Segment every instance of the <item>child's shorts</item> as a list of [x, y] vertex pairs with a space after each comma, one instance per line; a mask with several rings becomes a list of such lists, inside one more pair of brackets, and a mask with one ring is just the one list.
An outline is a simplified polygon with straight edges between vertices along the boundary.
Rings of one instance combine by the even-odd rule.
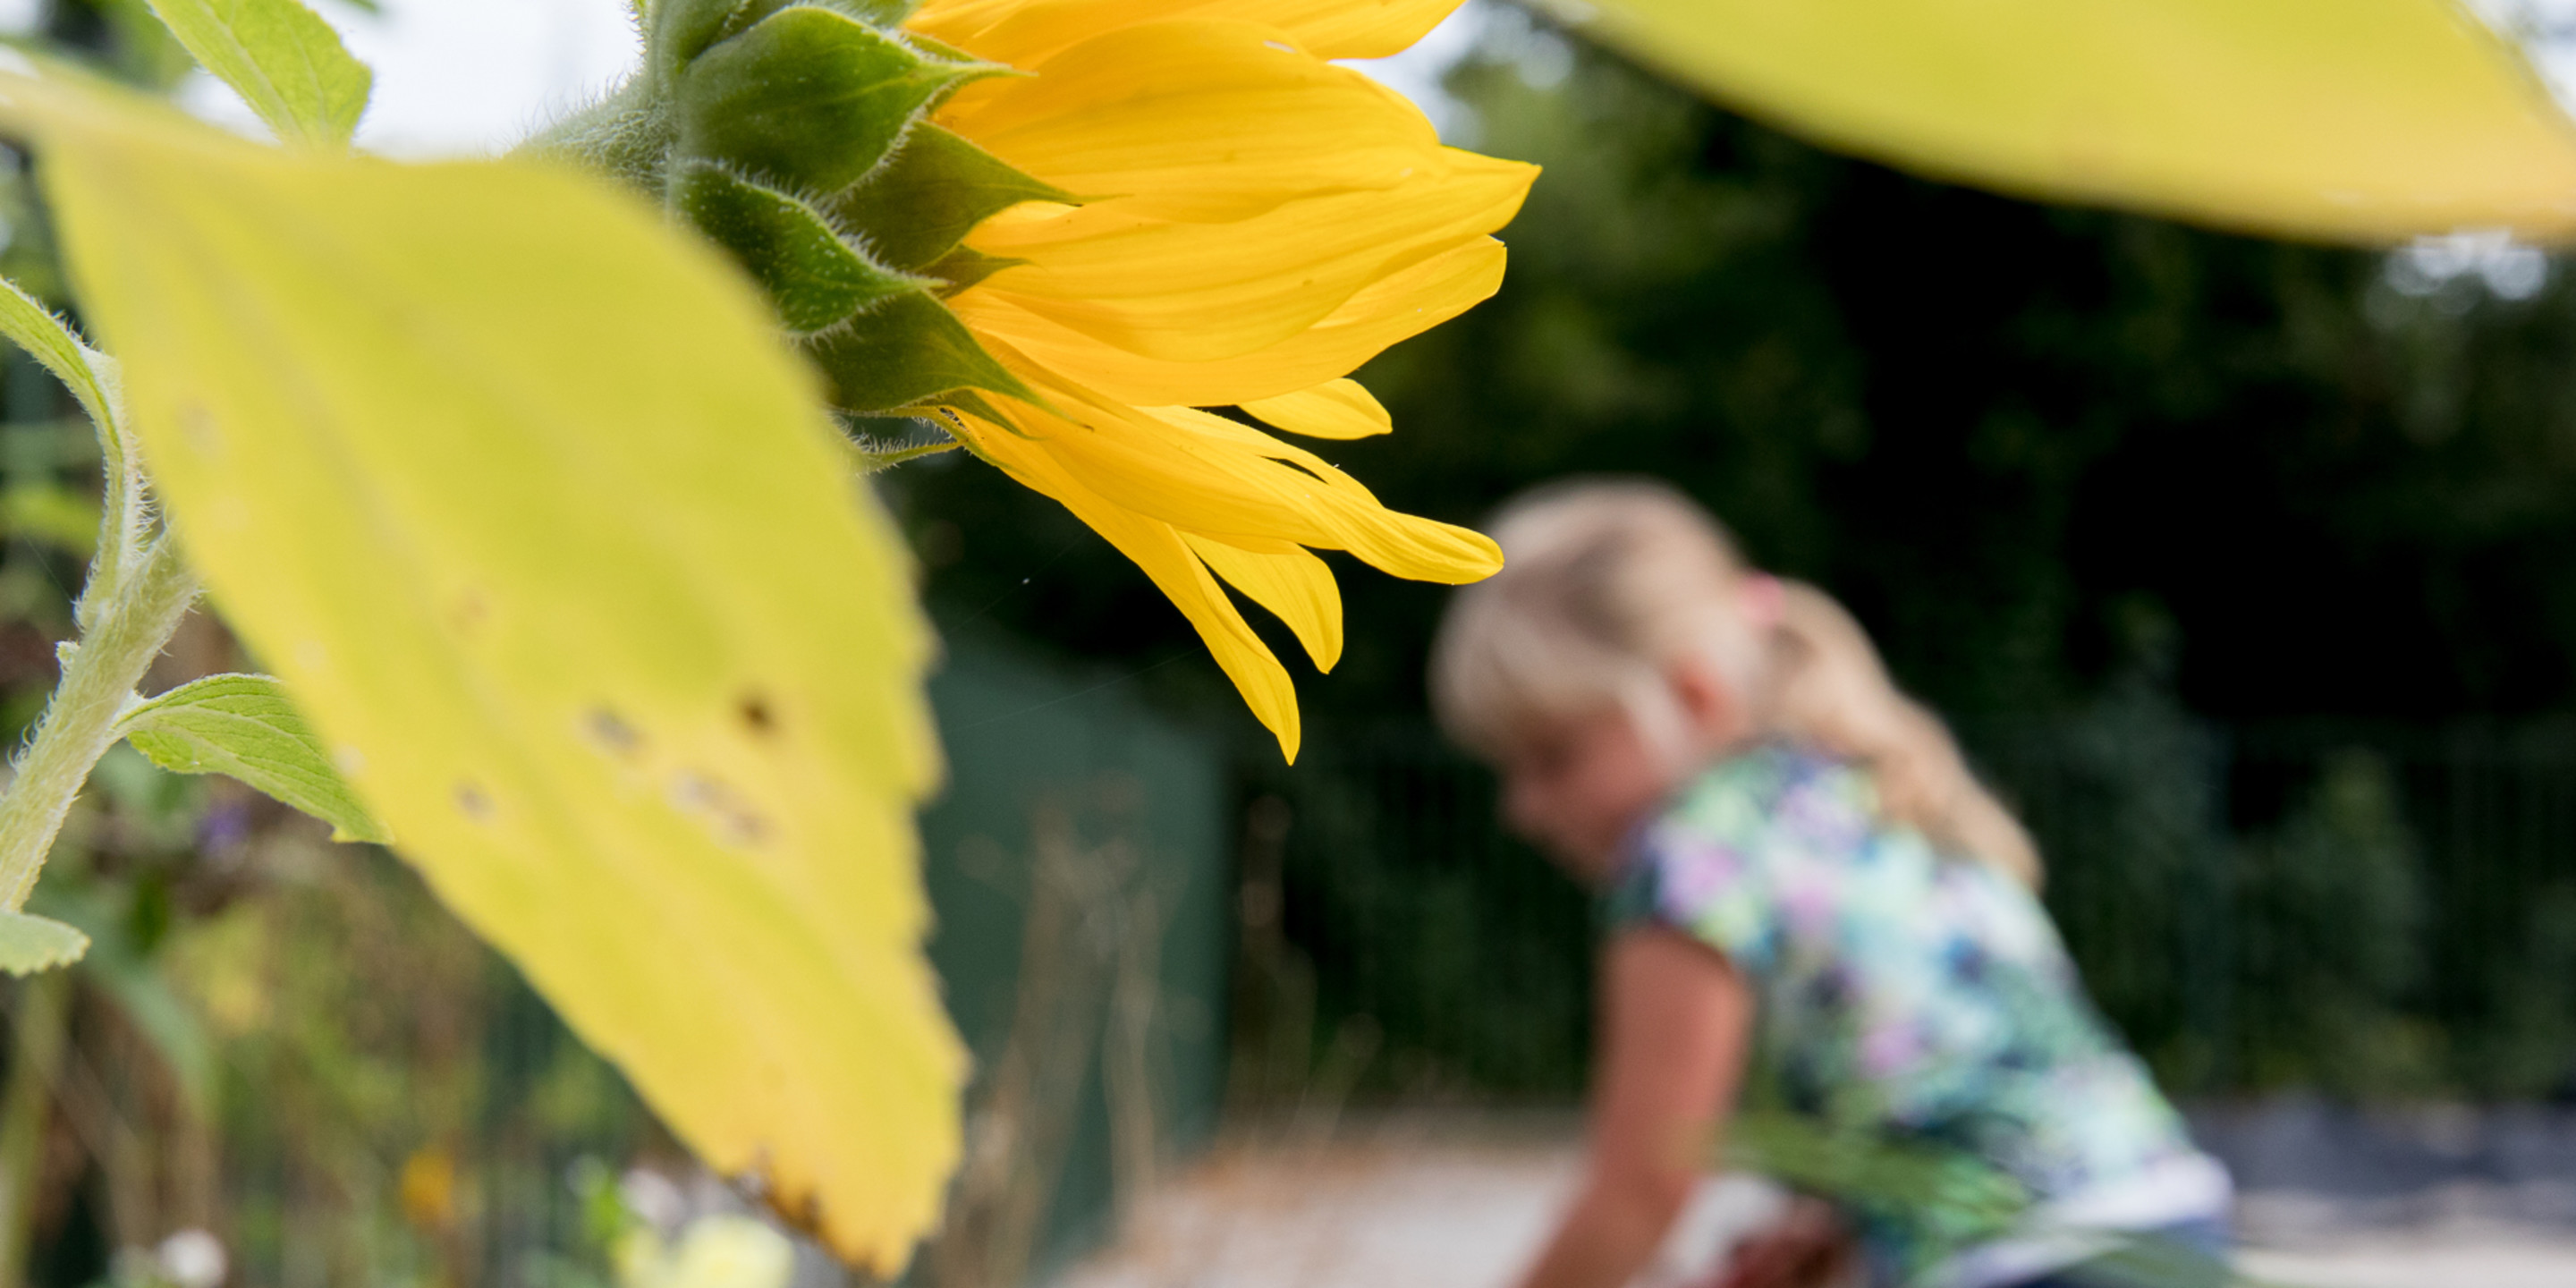
[[[2159, 1243], [2176, 1254], [2167, 1266], [2161, 1257], [2155, 1282], [2168, 1288], [2224, 1288], [2233, 1281], [2226, 1257], [2233, 1239], [2226, 1219], [2212, 1217], [2162, 1227], [2153, 1232]], [[2071, 1266], [2013, 1288], [2118, 1288], [2139, 1281], [2134, 1269], [2116, 1269], [2099, 1261]], [[2087, 1274], [2088, 1266], [2102, 1266], [2098, 1272]]]

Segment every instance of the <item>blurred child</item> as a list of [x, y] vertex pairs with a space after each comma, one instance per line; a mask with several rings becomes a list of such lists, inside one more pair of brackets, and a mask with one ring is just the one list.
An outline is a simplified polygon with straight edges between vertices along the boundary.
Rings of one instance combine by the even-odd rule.
[[1748, 1077], [1825, 1131], [1972, 1156], [2019, 1183], [2031, 1205], [2009, 1235], [1946, 1247], [1929, 1212], [1838, 1209], [1808, 1198], [1736, 1250], [1720, 1282], [1728, 1288], [1791, 1288], [1864, 1274], [1869, 1283], [1974, 1288], [2077, 1282], [2084, 1263], [2134, 1231], [2156, 1246], [2220, 1251], [2231, 1190], [2224, 1170], [2192, 1146], [2178, 1117], [2090, 1005], [2035, 893], [2040, 864], [2026, 833], [1971, 776], [1941, 723], [1892, 687], [1862, 630], [1825, 594], [1745, 568], [1715, 521], [1675, 491], [1647, 482], [1590, 482], [1546, 488], [1510, 507], [1496, 525], [1507, 568], [1456, 597], [1435, 650], [1432, 685], [1443, 725], [1501, 771], [1507, 820], [1610, 901], [1587, 1179], [1523, 1288], [1618, 1288], [1646, 1265], [1708, 1164]]

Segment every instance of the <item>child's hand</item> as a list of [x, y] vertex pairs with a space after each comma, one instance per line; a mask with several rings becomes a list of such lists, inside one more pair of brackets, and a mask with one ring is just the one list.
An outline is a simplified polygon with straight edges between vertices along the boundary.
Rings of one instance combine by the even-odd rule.
[[1793, 1200], [1781, 1219], [1733, 1247], [1726, 1266], [1710, 1288], [1823, 1288], [1843, 1281], [1853, 1261], [1854, 1243], [1832, 1206], [1819, 1200], [1802, 1196]]

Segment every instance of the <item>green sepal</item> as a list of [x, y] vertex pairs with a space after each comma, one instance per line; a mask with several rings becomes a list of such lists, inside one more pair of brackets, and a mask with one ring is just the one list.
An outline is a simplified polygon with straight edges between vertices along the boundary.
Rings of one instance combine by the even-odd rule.
[[92, 942], [84, 932], [63, 922], [23, 912], [0, 912], [0, 972], [20, 977], [73, 964], [84, 958]]
[[781, 10], [791, 7], [814, 7], [834, 10], [879, 28], [890, 30], [900, 26], [918, 7], [918, 0], [740, 0], [741, 17], [736, 29], [749, 26]]
[[[955, 46], [922, 33], [907, 31], [906, 38], [909, 43], [926, 54], [956, 62], [978, 62], [975, 56]], [[881, 25], [896, 25], [889, 23]]]
[[666, 83], [676, 80], [679, 72], [704, 51], [741, 27], [737, 20], [744, 0], [652, 0], [647, 20], [648, 67]]
[[881, 440], [854, 430], [850, 430], [850, 449], [862, 476], [872, 475], [917, 460], [962, 449], [963, 443], [949, 434], [945, 420], [933, 421], [923, 417], [910, 418], [922, 420], [942, 435], [941, 439], [926, 443]]
[[1078, 204], [1076, 196], [1029, 176], [953, 132], [924, 123], [916, 126], [898, 151], [863, 182], [835, 202], [831, 211], [841, 226], [865, 238], [872, 251], [885, 262], [907, 270], [925, 269], [953, 249], [979, 222], [1005, 209], [1029, 200]]
[[838, 194], [878, 165], [900, 142], [922, 112], [963, 83], [1010, 70], [988, 64], [951, 62], [925, 56], [903, 41], [833, 9], [810, 6], [788, 7], [709, 49], [680, 72], [674, 94], [681, 156], [722, 162], [780, 189], [813, 194]]
[[924, 280], [884, 268], [842, 238], [821, 214], [804, 202], [704, 163], [690, 163], [678, 170], [672, 178], [670, 202], [712, 240], [724, 248], [761, 284], [788, 331], [804, 334], [820, 331], [897, 294], [922, 288]]
[[650, 66], [666, 81], [707, 49], [794, 4], [834, 9], [879, 28], [895, 28], [916, 6], [910, 3], [866, 3], [862, 0], [659, 0], [652, 4], [647, 27]]
[[1015, 417], [1007, 415], [974, 390], [960, 389], [941, 394], [936, 405], [926, 405], [912, 409], [912, 414], [947, 427], [956, 422], [958, 412], [970, 413], [1020, 438], [1031, 439], [1035, 437], [1022, 428]]
[[928, 291], [917, 289], [890, 299], [840, 326], [803, 342], [806, 353], [827, 376], [834, 407], [855, 414], [879, 413], [929, 403], [960, 390], [985, 389], [1042, 404], [1042, 400], [988, 354], [962, 322]]
[[943, 299], [952, 297], [1004, 269], [1028, 263], [1025, 259], [988, 255], [960, 245], [925, 270], [924, 275], [937, 281], [936, 293]]

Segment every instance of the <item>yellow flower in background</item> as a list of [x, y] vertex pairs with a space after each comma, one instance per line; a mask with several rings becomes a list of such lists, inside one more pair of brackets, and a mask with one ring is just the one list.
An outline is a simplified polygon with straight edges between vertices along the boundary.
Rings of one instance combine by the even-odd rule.
[[754, 1217], [716, 1214], [699, 1217], [689, 1225], [676, 1246], [669, 1246], [651, 1226], [638, 1224], [619, 1239], [613, 1250], [619, 1288], [786, 1288], [794, 1279], [794, 1251], [787, 1238]]
[[1320, 669], [1331, 669], [1343, 645], [1339, 589], [1316, 550], [1341, 550], [1396, 576], [1455, 585], [1489, 576], [1502, 562], [1494, 544], [1475, 532], [1389, 510], [1356, 481], [1303, 448], [1207, 408], [1235, 407], [1273, 428], [1313, 439], [1353, 439], [1389, 431], [1387, 412], [1347, 374], [1388, 346], [1447, 320], [1494, 293], [1505, 251], [1491, 235], [1516, 213], [1536, 169], [1443, 146], [1417, 107], [1362, 75], [1326, 61], [1400, 53], [1454, 8], [1459, 0], [932, 0], [906, 22], [908, 30], [1027, 74], [972, 83], [941, 105], [931, 119], [1084, 204], [1023, 203], [985, 221], [966, 239], [969, 249], [1009, 264], [947, 301], [977, 340], [1042, 402], [984, 392], [943, 405], [955, 433], [981, 456], [1064, 505], [1139, 565], [1180, 608], [1291, 760], [1301, 740], [1295, 692], [1284, 668], [1248, 625], [1219, 581], [1281, 617]]

